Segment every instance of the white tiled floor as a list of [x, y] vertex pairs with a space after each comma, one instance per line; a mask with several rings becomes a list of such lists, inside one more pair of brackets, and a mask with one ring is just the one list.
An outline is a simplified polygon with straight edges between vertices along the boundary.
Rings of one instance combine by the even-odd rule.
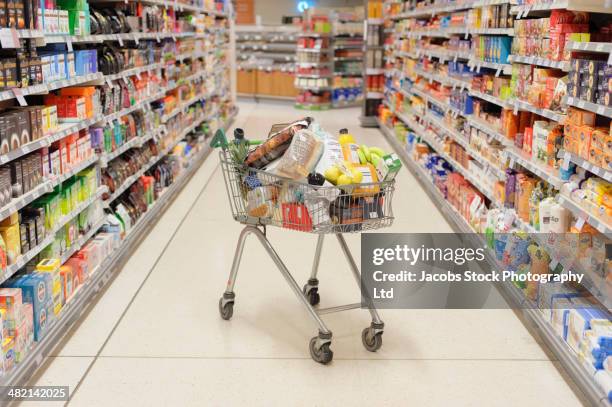
[[[546, 403], [557, 406], [582, 405], [551, 360], [510, 310], [387, 310], [380, 312], [386, 323], [383, 348], [377, 354], [364, 351], [359, 334], [369, 323], [369, 313], [359, 310], [325, 317], [334, 334], [334, 363], [322, 367], [309, 359], [307, 342], [317, 331], [261, 246], [254, 240], [248, 240], [238, 278], [235, 312], [231, 322], [224, 321], [218, 316], [217, 301], [225, 286], [240, 226], [231, 220], [217, 157], [211, 156], [144, 241], [92, 311], [73, 332], [32, 383], [69, 385], [73, 395], [69, 406], [95, 406], [314, 405], [517, 406], [540, 406]], [[388, 232], [449, 232], [453, 231], [408, 171], [402, 169], [395, 198], [396, 223]], [[327, 238], [322, 252], [320, 281], [323, 305], [359, 301], [359, 292], [335, 242]], [[269, 237], [299, 282], [307, 279], [315, 243], [314, 236], [269, 228]], [[245, 128], [248, 138], [263, 138], [272, 123], [297, 118], [303, 114], [288, 105], [243, 103], [236, 125]], [[313, 114], [330, 130], [348, 126], [364, 143], [389, 149], [377, 129], [360, 129], [357, 108]], [[348, 243], [358, 254], [359, 236], [349, 236]]]

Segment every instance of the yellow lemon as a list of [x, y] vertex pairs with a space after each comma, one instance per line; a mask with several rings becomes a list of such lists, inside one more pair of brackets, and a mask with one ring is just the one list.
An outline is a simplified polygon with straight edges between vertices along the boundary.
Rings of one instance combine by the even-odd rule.
[[337, 185], [348, 185], [352, 183], [352, 179], [348, 176], [343, 174], [339, 176], [337, 181]]
[[333, 184], [337, 184], [338, 178], [342, 175], [340, 169], [334, 166], [333, 166], [329, 168], [324, 172], [324, 177], [330, 182]]

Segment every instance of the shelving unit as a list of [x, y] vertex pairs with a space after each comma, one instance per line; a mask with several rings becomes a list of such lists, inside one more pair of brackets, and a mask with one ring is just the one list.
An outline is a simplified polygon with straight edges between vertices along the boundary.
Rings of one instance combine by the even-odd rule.
[[[119, 73], [105, 75], [101, 72], [73, 77], [69, 79], [0, 92], [0, 100], [5, 108], [14, 103], [40, 105], [42, 100], [40, 96], [65, 87], [85, 85], [117, 87], [132, 78], [140, 80], [147, 72], [157, 77], [144, 88], [129, 94], [129, 107], [122, 101], [119, 110], [106, 114], [108, 107], [96, 106], [96, 112], [87, 119], [69, 123], [60, 123], [57, 128], [40, 138], [0, 155], [0, 165], [12, 165], [14, 161], [43, 149], [75, 133], [87, 131], [91, 127], [103, 127], [108, 124], [114, 124], [130, 113], [142, 112], [142, 117], [156, 118], [155, 122], [137, 127], [139, 134], [121, 142], [115, 133], [112, 150], [106, 144], [79, 161], [63, 162], [61, 174], [49, 175], [29, 192], [16, 198], [0, 209], [0, 220], [4, 219], [52, 191], [85, 169], [95, 169], [100, 180], [100, 171], [108, 171], [109, 163], [151, 143], [160, 145], [156, 155], [139, 169], [111, 194], [107, 186], [101, 184], [93, 194], [73, 207], [70, 212], [56, 220], [36, 246], [30, 247], [0, 273], [0, 284], [18, 272], [31, 261], [38, 261], [40, 254], [56, 241], [56, 236], [82, 213], [93, 208], [106, 208], [101, 218], [88, 220], [88, 227], [58, 254], [61, 264], [65, 263], [107, 224], [107, 211], [114, 210], [113, 202], [136, 181], [172, 152], [175, 147], [204, 123], [213, 133], [218, 126], [228, 128], [236, 113], [231, 75], [232, 65], [224, 56], [232, 53], [233, 23], [227, 19], [232, 15], [231, 2], [225, 2], [227, 9], [211, 9], [184, 3], [153, 0], [128, 0], [133, 2], [161, 6], [182, 13], [197, 13], [209, 16], [205, 21], [200, 19], [199, 26], [207, 23], [208, 29], [196, 31], [131, 33], [75, 36], [71, 35], [52, 35], [41, 30], [17, 30], [17, 37], [36, 40], [36, 47], [54, 43], [66, 43], [71, 53], [73, 44], [80, 44], [79, 49], [95, 47], [102, 42], [118, 42], [119, 47], [124, 47], [124, 42], [150, 41], [154, 43], [182, 41], [168, 48], [183, 50], [174, 54], [165, 51], [161, 59], [143, 66], [130, 65]], [[43, 362], [44, 358], [60, 343], [70, 327], [82, 316], [91, 302], [115, 273], [119, 267], [188, 181], [211, 151], [202, 135], [199, 143], [194, 143], [193, 153], [182, 159], [188, 167], [179, 172], [174, 181], [142, 215], [134, 227], [120, 243], [112, 256], [103, 261], [65, 305], [57, 319], [50, 317], [48, 330], [42, 340], [35, 342], [22, 361], [5, 373], [1, 381], [6, 386], [20, 386], [26, 384]], [[177, 79], [172, 73], [177, 73], [174, 63], [200, 59], [199, 65], [191, 67], [193, 74], [186, 76], [184, 65]], [[164, 105], [157, 102], [169, 96], [184, 100], [175, 109], [162, 116]], [[200, 39], [199, 46], [203, 48], [185, 52], [191, 39]], [[177, 124], [193, 119], [185, 126], [177, 130]], [[264, 48], [277, 53], [279, 47]], [[192, 92], [193, 97], [186, 99], [185, 92]], [[197, 103], [202, 107], [196, 109], [192, 106]], [[95, 0], [95, 6], [104, 1]]]
[[[125, 262], [144, 236], [150, 231], [160, 217], [195, 173], [211, 152], [211, 148], [206, 143], [202, 149], [191, 159], [189, 167], [185, 169], [169, 188], [165, 190], [159, 198], [139, 220], [135, 226], [124, 239], [118, 249], [113, 252], [112, 256], [104, 260], [100, 266], [90, 274], [91, 276], [77, 291], [71, 301], [65, 305], [58, 319], [54, 320], [43, 340], [37, 343], [33, 350], [26, 356], [25, 360], [20, 363], [6, 376], [1, 379], [2, 386], [20, 386], [26, 384], [30, 378], [43, 363], [46, 357], [52, 352], [72, 326], [91, 306], [104, 287], [115, 277], [117, 272]], [[225, 129], [229, 128], [234, 118], [233, 114], [223, 125]], [[101, 224], [96, 224], [91, 230], [98, 230]]]
[[[571, 225], [580, 230], [586, 222], [607, 238], [612, 238], [611, 222], [587, 210], [559, 192], [567, 181], [560, 171], [572, 163], [594, 175], [608, 181], [612, 180], [612, 172], [570, 153], [560, 154], [554, 167], [520, 148], [521, 142], [507, 136], [508, 128], [500, 124], [499, 110], [516, 115], [529, 112], [560, 125], [568, 123], [566, 108], [570, 106], [596, 113], [600, 128], [610, 127], [605, 118], [612, 118], [612, 108], [571, 97], [563, 99], [559, 110], [544, 109], [514, 97], [514, 92], [494, 93], [477, 81], [468, 82], [453, 74], [450, 64], [464, 63], [472, 75], [486, 73], [492, 82], [500, 77], [508, 81], [518, 67], [526, 65], [557, 69], [560, 77], [571, 68], [569, 61], [559, 61], [532, 55], [509, 55], [507, 63], [496, 63], [481, 59], [468, 52], [457, 51], [457, 41], [473, 40], [469, 48], [473, 50], [480, 36], [503, 36], [517, 42], [522, 32], [511, 25], [501, 28], [474, 28], [458, 23], [452, 27], [428, 26], [426, 20], [470, 9], [510, 3], [506, 0], [479, 0], [437, 3], [391, 2], [386, 2], [385, 43], [385, 82], [383, 110], [375, 122], [405, 164], [457, 232], [475, 233], [471, 223], [452, 205], [433, 182], [433, 176], [414, 159], [403, 143], [407, 132], [412, 143], [421, 142], [427, 144], [434, 156], [442, 158], [478, 192], [484, 196], [488, 208], [503, 208], [503, 202], [497, 202], [491, 186], [494, 181], [505, 182], [512, 169], [527, 174], [533, 179], [545, 181], [556, 194], [556, 201], [576, 219]], [[593, 405], [609, 406], [608, 395], [594, 380], [592, 367], [586, 368], [562, 337], [557, 335], [539, 309], [524, 309], [521, 313], [525, 321], [547, 344]], [[562, 9], [610, 13], [603, 1], [594, 0], [588, 2], [566, 1], [545, 4], [513, 5], [514, 19], [545, 15], [554, 9]], [[609, 292], [605, 279], [589, 276], [582, 285], [602, 304], [602, 309], [609, 309]], [[458, 144], [483, 171], [477, 177], [451, 157], [443, 140]], [[565, 47], [570, 50], [606, 54], [612, 53], [611, 43], [596, 42], [592, 43], [568, 42]], [[494, 143], [500, 154], [499, 162], [490, 160], [470, 144], [474, 135], [479, 143], [484, 139], [489, 143]], [[522, 291], [510, 284], [499, 288], [513, 306], [528, 302]], [[479, 115], [466, 108], [458, 109], [461, 92], [479, 103]], [[536, 235], [536, 229], [519, 218], [515, 213], [517, 228]], [[557, 265], [562, 260], [552, 259], [551, 270]], [[564, 272], [570, 269], [574, 265], [562, 264]], [[387, 127], [387, 123], [395, 123], [394, 129]], [[497, 121], [490, 118], [497, 115]]]
[[238, 67], [237, 78], [237, 91], [240, 97], [247, 97], [256, 99], [267, 99], [290, 100], [294, 98], [297, 92], [292, 86], [295, 79], [295, 71], [298, 66], [296, 56], [299, 27], [286, 25], [281, 26], [263, 25], [236, 25]]

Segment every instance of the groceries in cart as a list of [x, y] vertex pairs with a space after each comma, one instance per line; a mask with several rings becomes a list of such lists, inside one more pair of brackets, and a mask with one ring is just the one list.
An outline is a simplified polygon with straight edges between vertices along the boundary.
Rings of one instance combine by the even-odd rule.
[[291, 123], [274, 125], [265, 141], [248, 140], [243, 129], [235, 129], [233, 140], [227, 141], [222, 133], [216, 135], [212, 145], [223, 147], [222, 162], [232, 201], [234, 216], [246, 223], [253, 223], [249, 218], [257, 218], [257, 224], [269, 224], [307, 232], [350, 232], [363, 230], [367, 224], [369, 229], [380, 227], [382, 222], [392, 220], [390, 201], [394, 178], [402, 166], [398, 157], [374, 146], [359, 145], [347, 129], [340, 130], [337, 137], [327, 132], [311, 118], [307, 117]]

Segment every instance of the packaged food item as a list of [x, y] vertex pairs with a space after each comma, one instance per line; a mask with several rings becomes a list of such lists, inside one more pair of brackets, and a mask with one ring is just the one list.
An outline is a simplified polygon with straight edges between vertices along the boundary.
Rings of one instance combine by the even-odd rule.
[[274, 172], [278, 175], [293, 179], [304, 179], [313, 170], [321, 155], [323, 146], [314, 133], [308, 130], [299, 130], [293, 137], [290, 146], [279, 160]]
[[65, 302], [62, 286], [62, 278], [60, 274], [60, 263], [59, 259], [43, 259], [36, 267], [37, 272], [42, 273], [48, 273], [51, 277], [51, 296], [53, 303], [53, 311], [56, 316], [58, 316]]
[[284, 152], [288, 149], [294, 135], [300, 130], [308, 128], [313, 119], [308, 117], [295, 122], [294, 122], [278, 131], [271, 134], [269, 138], [262, 144], [257, 147], [248, 154], [245, 163], [248, 166], [260, 169], [282, 156]]
[[343, 158], [346, 161], [357, 164], [361, 164], [361, 161], [358, 153], [360, 148], [355, 142], [354, 136], [348, 133], [348, 129], [340, 129], [339, 142], [341, 147]]
[[382, 157], [382, 159], [378, 161], [378, 163], [376, 167], [379, 180], [387, 182], [394, 180], [397, 174], [402, 166], [401, 161], [396, 154], [392, 153], [393, 154], [388, 154]]
[[269, 185], [271, 186], [259, 186], [247, 192], [247, 212], [250, 216], [263, 218], [264, 217], [270, 217], [273, 212], [274, 200], [277, 194], [277, 187]]

